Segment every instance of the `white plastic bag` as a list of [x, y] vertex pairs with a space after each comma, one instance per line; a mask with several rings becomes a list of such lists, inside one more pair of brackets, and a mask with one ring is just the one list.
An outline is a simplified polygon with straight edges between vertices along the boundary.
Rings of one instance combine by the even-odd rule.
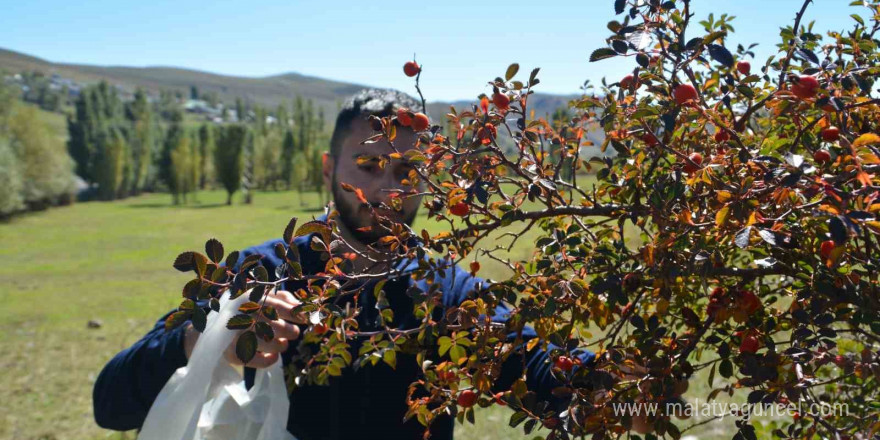
[[198, 339], [187, 366], [179, 368], [164, 386], [151, 407], [141, 431], [138, 436], [139, 440], [296, 440], [286, 429], [290, 403], [285, 386], [280, 358], [270, 368], [257, 370], [254, 385], [250, 391], [246, 389], [241, 374], [224, 359], [223, 352], [234, 340], [237, 333], [226, 328], [227, 321], [237, 313], [238, 307], [249, 299], [247, 293], [231, 301], [228, 292], [223, 292], [219, 313], [209, 313], [205, 330]]

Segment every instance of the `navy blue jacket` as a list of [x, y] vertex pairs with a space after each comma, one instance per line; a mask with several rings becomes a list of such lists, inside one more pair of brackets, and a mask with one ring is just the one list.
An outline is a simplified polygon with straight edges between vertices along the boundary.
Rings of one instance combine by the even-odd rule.
[[[328, 386], [308, 385], [296, 388], [290, 396], [291, 401], [288, 430], [300, 440], [327, 439], [362, 439], [385, 438], [420, 439], [425, 429], [413, 418], [404, 423], [403, 418], [406, 411], [405, 397], [409, 384], [418, 378], [421, 371], [414, 356], [399, 354], [395, 370], [382, 363], [346, 370], [341, 377], [332, 377]], [[107, 429], [122, 430], [140, 429], [152, 403], [173, 372], [187, 363], [183, 345], [185, 325], [167, 332], [163, 326], [166, 315], [158, 320], [152, 330], [136, 343], [118, 354], [104, 367], [97, 380], [93, 392], [94, 414], [98, 425]], [[553, 400], [550, 391], [560, 384], [552, 377], [546, 352], [536, 349], [525, 354], [526, 359], [512, 355], [503, 366], [500, 379], [496, 383], [499, 390], [508, 389], [522, 373], [522, 364], [526, 364], [528, 388], [537, 392], [539, 399]], [[412, 313], [412, 298], [405, 292], [414, 285], [427, 292], [425, 281], [416, 281], [408, 274], [387, 281], [383, 289], [394, 315], [392, 326], [402, 329], [417, 327], [419, 323]], [[451, 264], [441, 280], [444, 307], [456, 306], [475, 294], [475, 289], [482, 280]], [[250, 254], [263, 254], [262, 263], [273, 277], [276, 266], [282, 263], [275, 255], [273, 247], [282, 240], [276, 239], [242, 251], [238, 263]], [[300, 252], [304, 273], [322, 272], [324, 263], [309, 246], [310, 236], [295, 239]], [[371, 287], [367, 287], [360, 299], [362, 313], [359, 317], [360, 330], [365, 331], [375, 329], [376, 309]], [[452, 439], [453, 420], [447, 416], [435, 421], [431, 431], [433, 439]], [[500, 306], [493, 319], [502, 323], [506, 318], [507, 307]], [[298, 344], [291, 341], [290, 349], [281, 356], [286, 366]], [[582, 352], [579, 356], [586, 366], [593, 361], [593, 353]], [[254, 370], [249, 368], [244, 370], [247, 387], [253, 383]], [[522, 336], [526, 340], [537, 336], [531, 328], [526, 328]], [[404, 272], [416, 267], [416, 262], [403, 262]], [[287, 290], [295, 291], [299, 286], [286, 285]], [[358, 347], [352, 344], [356, 356]], [[438, 307], [438, 318], [443, 314]]]

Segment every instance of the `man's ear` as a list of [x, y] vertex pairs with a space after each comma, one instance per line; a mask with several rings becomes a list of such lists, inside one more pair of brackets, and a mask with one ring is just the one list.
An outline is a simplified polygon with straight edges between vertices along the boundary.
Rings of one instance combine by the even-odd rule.
[[335, 162], [332, 156], [327, 152], [322, 153], [322, 171], [323, 179], [325, 187], [328, 192], [332, 192], [332, 178], [335, 166]]

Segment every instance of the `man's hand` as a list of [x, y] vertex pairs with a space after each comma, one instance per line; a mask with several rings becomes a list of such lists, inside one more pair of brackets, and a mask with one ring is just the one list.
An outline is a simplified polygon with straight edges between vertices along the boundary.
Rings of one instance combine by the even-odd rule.
[[[668, 393], [668, 400], [664, 403], [676, 403], [678, 406], [672, 405], [668, 407], [678, 409], [678, 413], [670, 414], [680, 418], [688, 418], [684, 416], [684, 410], [687, 404], [681, 397], [688, 389], [689, 383], [687, 379], [675, 380], [673, 387]], [[647, 369], [634, 363], [630, 365], [621, 366], [619, 375], [621, 379], [628, 380], [638, 380], [643, 378], [648, 373]], [[638, 414], [634, 414], [632, 418], [632, 429], [641, 434], [653, 433], [654, 429], [653, 425], [645, 414], [641, 412]], [[639, 382], [639, 388], [643, 395], [649, 395], [651, 386], [661, 379], [651, 379]], [[659, 414], [664, 413], [667, 406], [664, 404], [659, 406]], [[648, 406], [645, 402], [640, 401], [644, 406], [641, 410], [646, 411]]]
[[[265, 300], [265, 305], [272, 306], [278, 311], [279, 319], [271, 321], [260, 314], [257, 319], [268, 323], [272, 326], [275, 336], [273, 340], [267, 342], [258, 338], [258, 351], [253, 359], [244, 366], [255, 368], [266, 368], [272, 365], [288, 347], [289, 341], [297, 339], [301, 333], [297, 324], [307, 324], [307, 317], [300, 315], [294, 316], [291, 311], [301, 303], [288, 291], [279, 290], [269, 293]], [[193, 328], [189, 323], [185, 333], [184, 348], [188, 360], [200, 333]], [[237, 339], [225, 350], [224, 356], [231, 365], [243, 365], [234, 352]]]

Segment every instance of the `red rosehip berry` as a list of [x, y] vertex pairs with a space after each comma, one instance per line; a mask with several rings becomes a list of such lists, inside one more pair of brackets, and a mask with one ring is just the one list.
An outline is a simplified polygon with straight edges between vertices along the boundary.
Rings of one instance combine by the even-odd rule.
[[470, 390], [463, 390], [458, 396], [457, 401], [458, 405], [463, 406], [461, 407], [467, 408], [471, 407], [476, 403], [478, 396], [474, 391]]
[[697, 92], [693, 85], [687, 84], [680, 84], [674, 88], [673, 93], [673, 97], [675, 101], [678, 105], [684, 105], [697, 99]]
[[460, 202], [454, 205], [449, 208], [451, 213], [457, 216], [465, 216], [469, 214], [470, 208], [468, 204], [464, 202]]
[[689, 159], [697, 165], [696, 167], [689, 162], [685, 163], [684, 170], [688, 173], [693, 173], [700, 169], [703, 159], [702, 155], [696, 152], [689, 155]]
[[725, 142], [729, 140], [730, 138], [730, 134], [726, 131], [722, 129], [718, 128], [714, 135], [714, 140], [717, 142]]
[[753, 335], [746, 335], [742, 340], [740, 346], [740, 353], [754, 353], [758, 351], [760, 345], [757, 337]]
[[824, 259], [829, 260], [836, 246], [833, 240], [826, 240], [821, 243], [820, 248], [820, 256]]
[[831, 126], [822, 130], [821, 135], [822, 139], [828, 142], [833, 142], [839, 140], [839, 128]]
[[409, 114], [409, 109], [402, 107], [397, 110], [397, 119], [401, 126], [411, 126], [412, 122], [412, 118]]
[[414, 61], [409, 61], [404, 64], [403, 69], [405, 75], [409, 77], [413, 77], [417, 75], [420, 71], [420, 66]]
[[510, 98], [506, 94], [500, 93], [494, 93], [492, 97], [492, 101], [496, 108], [506, 110], [509, 106], [510, 102]]
[[430, 123], [428, 116], [423, 113], [419, 112], [414, 115], [412, 119], [412, 127], [414, 131], [418, 132], [426, 130], [429, 127]]
[[561, 370], [567, 372], [571, 371], [574, 365], [573, 361], [569, 357], [565, 356], [559, 356], [555, 362], [555, 366]]
[[819, 88], [819, 82], [815, 77], [808, 75], [800, 75], [791, 88], [792, 93], [800, 99], [807, 99], [816, 96]]
[[822, 149], [823, 150], [818, 150], [814, 153], [813, 157], [816, 162], [822, 164], [829, 162], [831, 160], [831, 156], [829, 152], [829, 151]]

